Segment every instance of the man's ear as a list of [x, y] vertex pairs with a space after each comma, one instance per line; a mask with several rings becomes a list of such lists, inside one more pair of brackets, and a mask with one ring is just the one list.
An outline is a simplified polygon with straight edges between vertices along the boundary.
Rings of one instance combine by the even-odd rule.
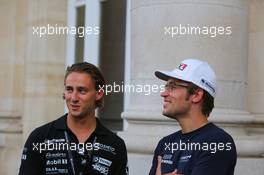
[[198, 102], [202, 101], [204, 93], [204, 90], [200, 89], [199, 89], [195, 90], [195, 91], [192, 95], [192, 102], [196, 103], [200, 103]]
[[101, 99], [102, 99], [102, 98], [104, 95], [104, 91], [100, 90], [96, 92], [96, 99], [97, 101]]

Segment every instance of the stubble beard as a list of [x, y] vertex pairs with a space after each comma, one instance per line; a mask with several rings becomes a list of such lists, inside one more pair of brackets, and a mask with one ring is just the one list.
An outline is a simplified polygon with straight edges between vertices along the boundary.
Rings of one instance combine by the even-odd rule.
[[74, 119], [81, 120], [92, 115], [93, 114], [95, 109], [94, 108], [94, 111], [92, 107], [90, 107], [83, 110], [79, 111], [72, 111], [72, 113], [69, 109], [70, 116], [71, 115]]
[[190, 107], [188, 106], [184, 106], [183, 108], [176, 111], [171, 112], [169, 111], [165, 111], [164, 108], [162, 114], [167, 117], [178, 121], [180, 118], [184, 118], [188, 113], [190, 109]]

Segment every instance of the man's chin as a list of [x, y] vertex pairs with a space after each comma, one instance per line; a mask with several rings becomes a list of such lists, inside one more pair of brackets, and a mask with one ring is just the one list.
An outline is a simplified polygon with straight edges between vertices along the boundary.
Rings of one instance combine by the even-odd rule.
[[82, 112], [72, 111], [70, 112], [70, 116], [72, 116], [74, 118], [82, 118], [83, 115], [80, 113]]
[[178, 117], [180, 116], [173, 114], [175, 113], [171, 113], [164, 111], [163, 110], [162, 114], [167, 117], [178, 121]]
[[170, 118], [174, 119], [173, 115], [170, 114], [170, 113], [163, 111], [162, 114], [167, 117]]

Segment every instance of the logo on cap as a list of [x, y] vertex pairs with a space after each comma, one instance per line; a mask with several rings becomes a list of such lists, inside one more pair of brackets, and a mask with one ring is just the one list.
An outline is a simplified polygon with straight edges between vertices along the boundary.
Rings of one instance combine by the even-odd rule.
[[187, 64], [181, 63], [178, 67], [179, 70], [183, 71], [187, 66]]
[[215, 89], [211, 83], [202, 78], [201, 81], [202, 84], [206, 86], [214, 93], [215, 93]]

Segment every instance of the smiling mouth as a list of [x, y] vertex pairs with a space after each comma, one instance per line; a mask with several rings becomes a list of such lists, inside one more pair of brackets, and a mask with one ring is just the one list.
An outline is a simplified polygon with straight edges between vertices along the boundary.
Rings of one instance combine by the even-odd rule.
[[163, 102], [163, 108], [165, 108], [169, 103], [170, 102]]
[[72, 110], [73, 109], [77, 109], [81, 107], [78, 105], [71, 105]]
[[163, 108], [164, 108], [171, 103], [170, 101], [166, 100], [164, 100], [163, 103]]
[[163, 103], [165, 104], [166, 103], [170, 103], [170, 101], [166, 100], [164, 100]]

